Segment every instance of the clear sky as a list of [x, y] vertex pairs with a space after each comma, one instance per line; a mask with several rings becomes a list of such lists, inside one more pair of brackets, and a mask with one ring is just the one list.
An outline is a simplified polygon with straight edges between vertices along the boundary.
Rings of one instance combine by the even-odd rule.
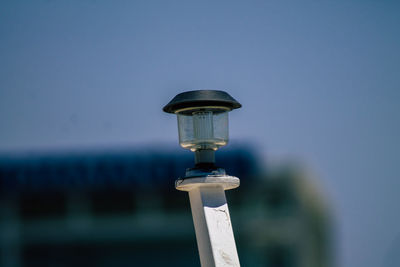
[[227, 91], [243, 104], [243, 109], [230, 113], [230, 132], [233, 142], [252, 142], [269, 159], [298, 158], [318, 174], [324, 189], [334, 206], [338, 229], [338, 266], [400, 266], [400, 174], [400, 141], [400, 1], [135, 1], [4, 1], [0, 2], [0, 152], [91, 147], [119, 147], [177, 142], [176, 118], [161, 112], [161, 108], [178, 92], [196, 89], [218, 89]]

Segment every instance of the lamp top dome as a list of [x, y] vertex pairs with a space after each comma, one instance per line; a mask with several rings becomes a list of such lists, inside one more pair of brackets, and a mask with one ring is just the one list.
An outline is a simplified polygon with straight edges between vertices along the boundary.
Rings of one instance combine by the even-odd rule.
[[236, 109], [241, 107], [241, 104], [226, 92], [218, 90], [196, 90], [194, 91], [189, 91], [181, 93], [175, 96], [162, 110], [168, 113], [174, 113], [178, 110], [192, 107], [196, 108], [197, 107], [216, 106], [228, 108], [230, 110]]

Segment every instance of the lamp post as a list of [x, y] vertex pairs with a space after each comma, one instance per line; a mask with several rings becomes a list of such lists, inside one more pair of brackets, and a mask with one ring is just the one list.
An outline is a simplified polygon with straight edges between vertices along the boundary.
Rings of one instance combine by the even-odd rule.
[[215, 152], [218, 148], [227, 144], [228, 140], [228, 112], [242, 106], [226, 92], [213, 90], [199, 90], [181, 93], [176, 96], [162, 109], [166, 112], [176, 114], [178, 120], [179, 142], [183, 148], [189, 149], [195, 153], [195, 166], [186, 170], [185, 177], [175, 181], [176, 190], [187, 191], [189, 195], [201, 264], [203, 267], [214, 266], [240, 266], [238, 257], [227, 203], [224, 191], [240, 186], [240, 180], [236, 177], [227, 175], [224, 169], [215, 166]]

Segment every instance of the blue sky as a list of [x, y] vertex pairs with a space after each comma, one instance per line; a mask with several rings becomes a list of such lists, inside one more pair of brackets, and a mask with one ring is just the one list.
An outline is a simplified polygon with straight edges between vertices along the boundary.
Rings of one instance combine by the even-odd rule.
[[267, 159], [298, 158], [317, 173], [324, 189], [334, 206], [338, 227], [338, 262], [340, 266], [391, 266], [390, 261], [400, 262], [395, 256], [400, 254], [399, 173], [400, 97], [400, 3], [392, 1], [137, 1], [3, 1], [0, 5], [0, 152], [7, 153], [16, 151], [82, 148], [109, 148], [177, 142], [176, 119], [160, 109], [178, 92], [196, 89], [218, 89], [227, 91], [243, 104], [243, 108], [230, 114], [230, 135], [233, 142], [252, 142]]

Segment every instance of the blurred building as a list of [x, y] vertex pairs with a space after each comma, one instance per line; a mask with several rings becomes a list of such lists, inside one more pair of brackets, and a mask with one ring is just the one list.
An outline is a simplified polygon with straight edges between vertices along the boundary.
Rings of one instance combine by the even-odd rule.
[[[174, 179], [184, 175], [185, 168], [193, 166], [193, 155], [189, 153], [172, 153], [167, 151], [139, 151], [100, 153], [73, 153], [62, 155], [4, 155], [0, 157], [0, 267], [48, 266], [200, 266], [189, 202], [187, 194], [174, 190]], [[331, 266], [331, 230], [329, 214], [320, 194], [299, 169], [288, 166], [272, 170], [260, 163], [258, 157], [245, 147], [217, 152], [217, 164], [224, 167], [230, 175], [235, 175], [241, 179], [241, 187], [226, 192], [240, 259], [243, 266], [302, 267]]]

